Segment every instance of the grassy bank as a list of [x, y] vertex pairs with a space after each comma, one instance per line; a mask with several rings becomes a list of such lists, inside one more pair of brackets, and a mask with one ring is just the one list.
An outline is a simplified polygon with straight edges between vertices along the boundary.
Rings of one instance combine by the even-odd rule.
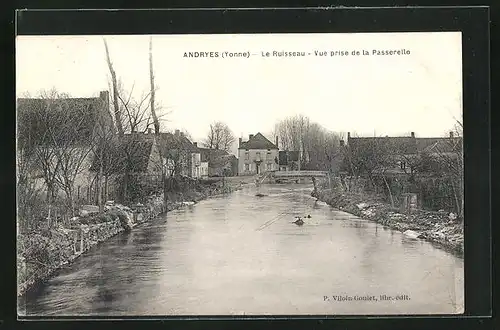
[[17, 251], [18, 296], [22, 296], [52, 275], [57, 270], [70, 263], [90, 249], [123, 231], [129, 230], [142, 223], [150, 221], [162, 213], [184, 207], [185, 202], [197, 202], [215, 195], [225, 194], [237, 190], [241, 187], [241, 183], [237, 181], [213, 179], [209, 179], [194, 182], [189, 189], [181, 191], [173, 191], [168, 193], [166, 206], [162, 193], [147, 197], [142, 204], [137, 204], [129, 207], [120, 205], [107, 206], [105, 212], [94, 214], [90, 214], [73, 218], [69, 223], [55, 225], [48, 227], [42, 221], [39, 226], [28, 231], [18, 234], [17, 242], [18, 246]]
[[312, 196], [317, 198], [338, 209], [368, 220], [374, 221], [395, 230], [403, 232], [410, 230], [417, 232], [419, 238], [432, 242], [440, 246], [444, 249], [458, 256], [463, 257], [463, 225], [461, 221], [457, 220], [450, 220], [448, 212], [436, 212], [421, 210], [415, 210], [408, 214], [402, 213], [400, 209], [392, 207], [388, 204], [379, 196], [341, 192], [327, 189], [320, 189], [316, 192], [312, 192]]

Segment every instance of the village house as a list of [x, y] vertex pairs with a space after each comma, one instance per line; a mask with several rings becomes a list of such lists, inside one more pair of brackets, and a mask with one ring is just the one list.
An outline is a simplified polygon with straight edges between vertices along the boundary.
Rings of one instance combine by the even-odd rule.
[[205, 178], [209, 177], [210, 173], [209, 162], [204, 155], [203, 148], [199, 148], [197, 144], [197, 142], [193, 142], [194, 147], [197, 149], [197, 153], [192, 153], [192, 157], [193, 161], [194, 164], [199, 163], [199, 167], [194, 166], [196, 167], [193, 168], [194, 174], [196, 178]]
[[269, 171], [278, 171], [278, 148], [277, 144], [278, 140], [276, 136], [276, 144], [273, 143], [260, 133], [256, 134], [250, 134], [248, 141], [242, 141], [242, 138], [239, 139], [238, 156], [238, 175], [254, 175]]
[[[420, 156], [424, 155], [436, 159], [445, 157], [449, 159], [456, 159], [462, 155], [462, 137], [454, 136], [454, 132], [450, 132], [448, 137], [436, 137], [420, 138], [416, 137], [414, 132], [411, 132], [410, 136], [394, 137], [353, 137], [348, 131], [347, 145], [341, 140], [341, 145], [345, 147], [351, 157], [355, 154], [364, 151], [368, 151], [372, 153], [387, 153], [391, 154], [394, 161], [393, 165], [383, 170], [386, 175], [394, 175], [407, 174], [412, 172]], [[383, 171], [380, 169], [376, 169], [373, 174]]]
[[207, 148], [199, 148], [201, 155], [202, 162], [207, 162], [208, 166], [208, 177], [227, 176], [236, 176], [238, 172], [238, 162], [236, 157], [223, 150], [219, 150]]
[[185, 135], [184, 133], [177, 130], [173, 133], [160, 133], [160, 149], [162, 154], [166, 160], [166, 166], [168, 175], [181, 175], [193, 178], [200, 178], [208, 176], [208, 163], [201, 160], [201, 153], [196, 142], [192, 143]]
[[[99, 97], [83, 98], [21, 98], [17, 100], [18, 155], [28, 155], [30, 161], [33, 165], [29, 170], [29, 175], [35, 179], [36, 186], [44, 192], [47, 188], [43, 173], [43, 166], [39, 166], [42, 162], [53, 164], [53, 169], [73, 171], [75, 175], [73, 182], [76, 198], [89, 195], [92, 189], [91, 184], [95, 175], [90, 169], [93, 161], [96, 136], [99, 129], [113, 133], [113, 123], [109, 108], [109, 91], [101, 91]], [[58, 161], [62, 166], [56, 166]]]

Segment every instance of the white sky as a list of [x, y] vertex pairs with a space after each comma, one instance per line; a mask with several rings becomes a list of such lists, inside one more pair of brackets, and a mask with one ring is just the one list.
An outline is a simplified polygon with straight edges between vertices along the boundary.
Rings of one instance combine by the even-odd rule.
[[[271, 131], [275, 122], [287, 116], [301, 113], [328, 129], [345, 134], [350, 131], [361, 135], [401, 135], [414, 131], [418, 137], [442, 136], [454, 126], [454, 118], [460, 119], [462, 111], [462, 81], [461, 32], [439, 33], [296, 34], [226, 35], [153, 35], [153, 50], [156, 84], [159, 88], [156, 97], [163, 107], [171, 111], [164, 130], [183, 129], [189, 131], [195, 141], [201, 141], [206, 134], [210, 123], [217, 120], [227, 123], [237, 137], [260, 132], [265, 134]], [[33, 95], [41, 90], [55, 88], [76, 97], [98, 96], [100, 90], [108, 90], [108, 73], [102, 36], [23, 36], [17, 38], [16, 51], [17, 82], [16, 93], [21, 97], [26, 91]], [[115, 70], [128, 90], [134, 83], [137, 96], [149, 90], [148, 36], [106, 36]], [[261, 58], [260, 51], [281, 51], [350, 50], [367, 50], [371, 53], [373, 49], [407, 49], [412, 53], [406, 56], [288, 57]], [[192, 51], [247, 51], [258, 54], [249, 58], [183, 58], [183, 53]]]

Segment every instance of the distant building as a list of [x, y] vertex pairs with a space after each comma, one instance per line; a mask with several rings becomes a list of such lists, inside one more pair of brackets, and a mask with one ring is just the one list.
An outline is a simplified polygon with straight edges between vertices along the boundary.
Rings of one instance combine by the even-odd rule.
[[196, 143], [192, 143], [184, 134], [178, 130], [175, 130], [175, 133], [160, 133], [160, 148], [163, 156], [166, 161], [166, 167], [168, 175], [182, 175], [194, 178], [200, 178], [207, 175], [206, 170], [207, 164], [202, 164], [201, 155], [200, 151]]
[[236, 157], [223, 150], [219, 150], [207, 148], [199, 148], [201, 154], [201, 158], [202, 162], [207, 162], [208, 166], [208, 176], [212, 177], [217, 176], [236, 176], [238, 172], [238, 166]]
[[[453, 132], [449, 132], [449, 137], [442, 137], [420, 138], [415, 137], [415, 133], [411, 132], [410, 136], [396, 137], [352, 137], [349, 131], [346, 146], [342, 140], [341, 144], [347, 152], [346, 155], [354, 156], [364, 152], [369, 156], [372, 152], [374, 155], [378, 152], [389, 152], [393, 155], [395, 162], [393, 167], [384, 170], [386, 174], [405, 174], [412, 171], [411, 167], [413, 162], [418, 156], [425, 155], [436, 158], [441, 157], [456, 158], [462, 155], [462, 137], [454, 136]], [[376, 169], [375, 174], [380, 171]]]
[[238, 156], [238, 175], [254, 175], [269, 171], [274, 171], [278, 170], [278, 154], [277, 137], [276, 140], [276, 144], [273, 143], [260, 133], [254, 135], [250, 133], [248, 141], [242, 141], [242, 138], [239, 139]]

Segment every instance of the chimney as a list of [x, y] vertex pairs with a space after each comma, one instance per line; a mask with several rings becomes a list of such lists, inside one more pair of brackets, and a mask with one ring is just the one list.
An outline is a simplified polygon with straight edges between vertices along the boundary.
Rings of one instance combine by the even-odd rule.
[[351, 135], [349, 131], [347, 137], [348, 137], [348, 141], [351, 137]]
[[239, 140], [239, 144], [238, 146], [240, 149], [242, 142], [242, 138], [240, 136]]
[[249, 134], [249, 140], [253, 138], [254, 135], [253, 134]]
[[100, 99], [101, 99], [107, 103], [109, 100], [109, 92], [107, 91], [101, 91], [100, 94]]
[[275, 139], [275, 144], [278, 148], [278, 144], [279, 140], [278, 142], [278, 136], [276, 136]]
[[184, 137], [184, 132], [180, 132], [180, 136], [183, 137]]
[[411, 132], [411, 138], [415, 138], [415, 132]]
[[197, 142], [193, 142], [194, 147], [197, 147]]
[[449, 134], [450, 138], [453, 138], [454, 136], [454, 134], [451, 130]]
[[148, 134], [152, 134], [152, 128], [148, 128], [147, 130]]
[[340, 142], [340, 146], [343, 147], [344, 147], [345, 143], [343, 139], [341, 139]]
[[178, 136], [179, 136], [179, 132], [180, 132], [177, 128], [175, 131], [175, 135]]

